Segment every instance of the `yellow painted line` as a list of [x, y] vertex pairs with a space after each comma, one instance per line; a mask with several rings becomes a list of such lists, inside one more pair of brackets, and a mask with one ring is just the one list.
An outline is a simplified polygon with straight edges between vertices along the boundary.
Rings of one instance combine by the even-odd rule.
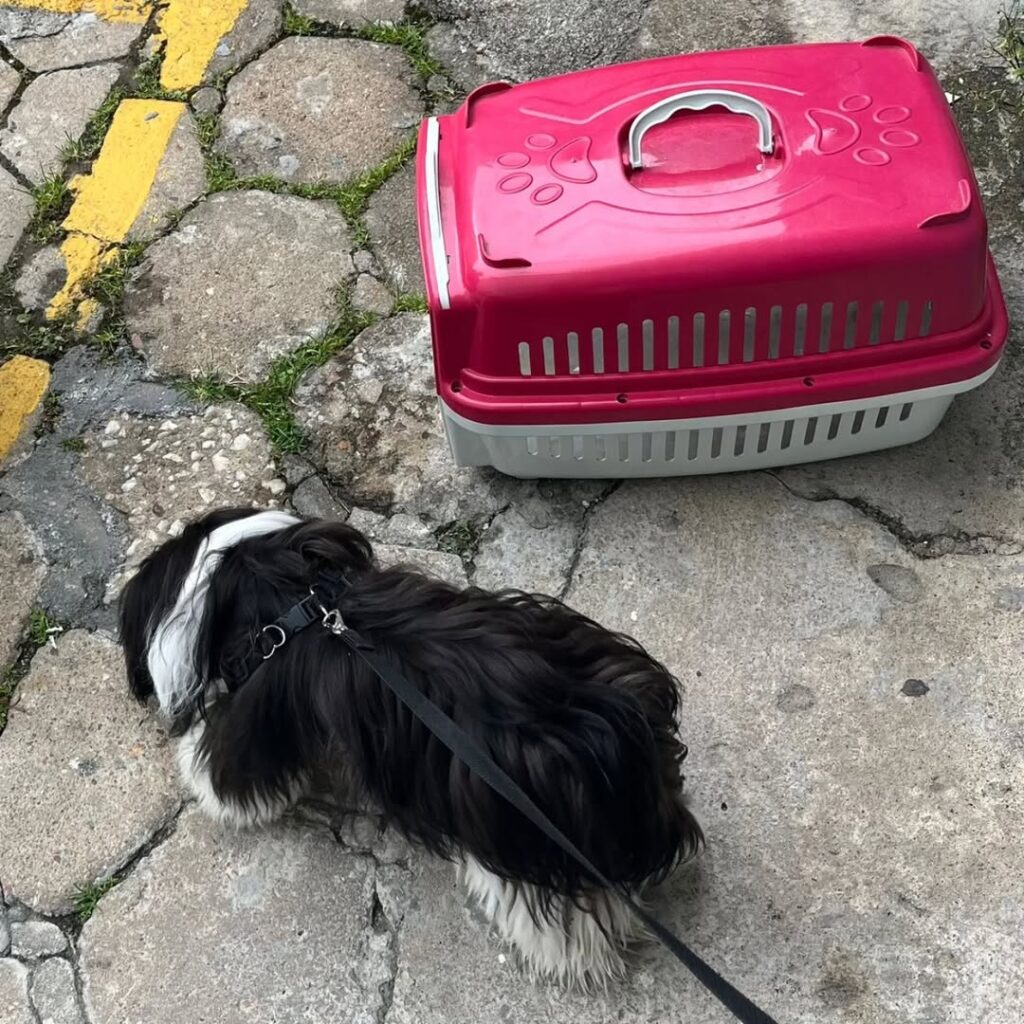
[[[69, 184], [77, 197], [64, 224], [68, 234], [61, 247], [67, 270], [65, 284], [51, 302], [45, 314], [52, 319], [70, 314], [77, 307], [78, 326], [86, 324], [98, 305], [85, 297], [85, 285], [113, 257], [145, 205], [162, 159], [186, 106], [179, 102], [130, 99], [120, 103], [89, 176], [79, 176]], [[155, 5], [159, 5], [159, 35], [163, 45], [161, 84], [165, 89], [186, 90], [199, 86], [220, 41], [233, 27], [250, 0], [0, 0], [20, 6], [69, 13], [90, 11], [106, 21], [145, 22]]]
[[161, 75], [161, 85], [166, 89], [189, 89], [199, 85], [220, 41], [233, 27], [239, 16], [248, 5], [249, 0], [169, 0], [159, 15], [160, 32], [165, 42], [164, 56]]
[[[61, 252], [67, 268], [67, 274], [65, 284], [52, 300], [46, 311], [46, 316], [51, 319], [67, 314], [78, 301], [84, 298], [85, 285], [100, 269], [116, 255], [116, 249], [104, 241], [80, 234], [72, 234], [67, 236], [61, 246]], [[83, 323], [87, 316], [80, 316]]]
[[121, 243], [142, 211], [155, 179], [159, 165], [185, 109], [184, 103], [156, 100], [127, 99], [119, 105], [90, 174], [74, 178], [69, 185], [77, 197], [63, 225], [66, 230], [85, 234], [113, 243]]
[[[85, 284], [114, 254], [114, 247], [123, 242], [142, 210], [155, 180], [160, 163], [185, 109], [185, 104], [171, 101], [129, 99], [119, 105], [90, 174], [74, 178], [69, 185], [77, 196], [63, 225], [69, 233], [61, 247], [67, 269], [66, 282], [47, 308], [47, 316], [53, 318], [66, 314], [83, 296]], [[80, 319], [87, 320], [92, 309], [80, 312]]]
[[26, 420], [39, 405], [48, 387], [51, 372], [45, 362], [24, 356], [15, 356], [0, 366], [0, 462], [4, 459], [19, 438]]
[[4, 0], [4, 5], [28, 9], [43, 10], [56, 13], [93, 13], [103, 21], [119, 23], [142, 24], [148, 20], [153, 7], [153, 0]]

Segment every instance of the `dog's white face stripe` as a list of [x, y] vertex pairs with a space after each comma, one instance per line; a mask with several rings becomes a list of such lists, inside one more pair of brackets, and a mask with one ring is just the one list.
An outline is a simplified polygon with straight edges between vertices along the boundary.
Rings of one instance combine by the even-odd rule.
[[147, 652], [147, 665], [161, 709], [172, 715], [193, 693], [196, 685], [194, 663], [196, 632], [201, 621], [205, 596], [212, 576], [226, 551], [244, 540], [278, 531], [297, 524], [302, 520], [282, 511], [266, 511], [228, 523], [213, 530], [200, 546], [172, 610], [159, 624], [154, 633]]

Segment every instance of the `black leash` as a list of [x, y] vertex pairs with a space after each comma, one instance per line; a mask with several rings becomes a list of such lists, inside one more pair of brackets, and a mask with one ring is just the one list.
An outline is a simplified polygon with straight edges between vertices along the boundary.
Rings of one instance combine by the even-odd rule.
[[[746, 997], [620, 888], [609, 880], [554, 824], [518, 785], [493, 760], [481, 746], [405, 676], [395, 659], [379, 651], [344, 622], [337, 608], [327, 609], [312, 587], [310, 594], [274, 623], [260, 631], [264, 650], [256, 649], [245, 664], [254, 671], [260, 660], [266, 660], [292, 636], [317, 620], [336, 636], [380, 678], [403, 704], [460, 760], [512, 805], [606, 889], [617, 892], [633, 912], [670, 952], [743, 1024], [776, 1024], [775, 1020]], [[343, 577], [325, 574], [317, 582], [327, 590], [335, 591], [346, 583]]]

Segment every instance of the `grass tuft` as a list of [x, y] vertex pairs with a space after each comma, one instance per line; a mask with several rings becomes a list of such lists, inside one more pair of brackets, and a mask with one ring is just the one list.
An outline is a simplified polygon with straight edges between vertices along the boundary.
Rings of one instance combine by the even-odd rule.
[[68, 451], [76, 453], [81, 453], [86, 451], [88, 447], [86, 441], [80, 437], [73, 437], [61, 441], [61, 447]]
[[72, 192], [60, 172], [49, 176], [41, 183], [33, 188], [31, 193], [35, 204], [32, 219], [30, 223], [30, 231], [33, 239], [42, 243], [52, 242], [61, 232], [61, 226], [70, 209], [73, 198]]
[[98, 155], [117, 108], [123, 99], [128, 96], [128, 92], [122, 85], [116, 85], [90, 119], [78, 140], [69, 140], [61, 154], [65, 162], [84, 162], [94, 160]]
[[40, 437], [53, 432], [55, 428], [56, 422], [62, 411], [60, 400], [58, 396], [52, 392], [47, 392], [43, 400], [43, 408], [42, 415], [36, 430], [36, 436]]
[[201, 113], [193, 115], [196, 128], [196, 137], [200, 146], [204, 151], [212, 147], [219, 134], [219, 120], [216, 114]]
[[282, 12], [282, 27], [284, 35], [295, 36], [307, 36], [317, 34], [317, 21], [295, 11], [291, 4], [286, 3]]
[[440, 528], [434, 533], [440, 550], [457, 555], [464, 559], [470, 557], [476, 549], [479, 540], [480, 532], [478, 525], [470, 521], [464, 520], [457, 520]]
[[0, 679], [0, 734], [4, 731], [8, 722], [9, 712], [13, 702], [15, 688], [17, 684], [12, 672], [8, 668]]
[[1000, 12], [996, 49], [1006, 63], [1010, 79], [1020, 84], [1024, 84], [1024, 6], [1019, 0], [1015, 0]]
[[109, 307], [117, 306], [121, 303], [128, 273], [142, 258], [146, 246], [138, 242], [130, 242], [118, 248], [113, 259], [103, 267], [91, 280], [86, 293]]
[[79, 886], [74, 893], [74, 912], [79, 924], [83, 925], [93, 914], [103, 896], [116, 886], [119, 879], [112, 877], [100, 882]]
[[295, 420], [291, 396], [301, 376], [310, 369], [324, 364], [329, 358], [349, 344], [360, 332], [376, 321], [375, 315], [355, 311], [343, 300], [339, 315], [332, 329], [324, 337], [307, 342], [294, 352], [275, 361], [265, 379], [256, 384], [244, 385], [224, 382], [212, 377], [197, 377], [183, 383], [182, 387], [188, 395], [203, 403], [235, 401], [245, 405], [260, 416], [275, 451], [279, 454], [298, 453], [305, 447], [306, 437]]
[[403, 293], [396, 297], [393, 307], [393, 313], [412, 312], [423, 313], [427, 313], [429, 310], [426, 298], [419, 294]]
[[139, 65], [132, 79], [131, 97], [139, 98], [185, 102], [188, 98], [188, 90], [169, 90], [162, 87], [160, 82], [163, 60], [163, 54], [155, 54]]
[[442, 65], [430, 56], [425, 38], [427, 25], [408, 22], [397, 24], [372, 24], [362, 27], [357, 33], [359, 37], [370, 41], [397, 46], [403, 49], [407, 57], [417, 72], [425, 81], [443, 71]]
[[36, 609], [31, 612], [29, 627], [29, 642], [37, 649], [43, 646], [53, 635], [62, 631], [62, 627], [42, 609]]

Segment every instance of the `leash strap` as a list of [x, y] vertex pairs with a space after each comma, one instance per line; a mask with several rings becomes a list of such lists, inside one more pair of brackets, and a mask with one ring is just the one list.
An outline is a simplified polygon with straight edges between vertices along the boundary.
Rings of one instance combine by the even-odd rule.
[[[394, 658], [378, 650], [344, 622], [332, 599], [348, 582], [341, 576], [324, 572], [308, 595], [272, 624], [263, 628], [257, 635], [253, 651], [244, 662], [245, 678], [295, 635], [317, 621], [346, 644], [350, 650], [368, 666], [431, 733], [461, 761], [513, 806], [603, 887], [616, 892], [650, 931], [741, 1024], [778, 1024], [775, 1020], [754, 1004], [618, 886], [612, 883], [547, 816], [479, 744], [405, 676]], [[322, 602], [317, 591], [319, 585], [328, 596]]]

